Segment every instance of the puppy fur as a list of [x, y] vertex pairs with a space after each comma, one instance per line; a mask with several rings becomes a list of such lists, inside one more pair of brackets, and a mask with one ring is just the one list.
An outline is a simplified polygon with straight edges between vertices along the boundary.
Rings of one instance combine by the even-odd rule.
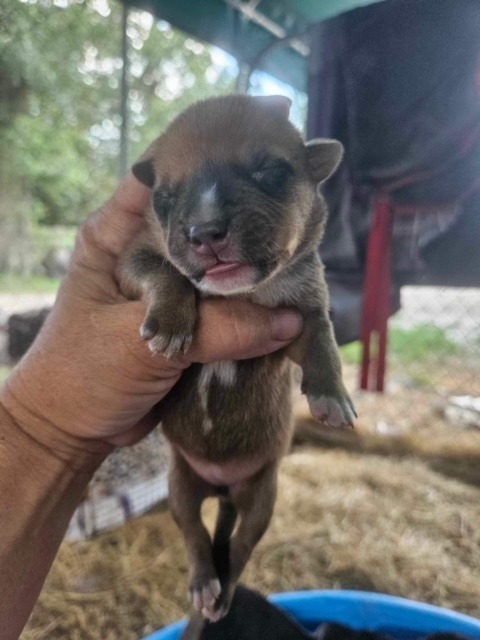
[[[170, 509], [184, 536], [191, 566], [189, 594], [194, 608], [213, 622], [227, 613], [236, 584], [254, 548], [269, 524], [275, 501], [278, 462], [289, 448], [292, 432], [291, 387], [291, 360], [302, 366], [302, 392], [306, 393], [313, 416], [333, 427], [353, 426], [355, 411], [342, 382], [340, 361], [328, 313], [328, 295], [318, 250], [326, 218], [326, 208], [317, 186], [337, 168], [343, 151], [339, 142], [319, 139], [306, 144], [288, 118], [290, 101], [280, 96], [256, 97], [235, 95], [198, 102], [180, 115], [146, 152], [132, 171], [153, 193], [147, 213], [148, 231], [127, 250], [121, 265], [122, 288], [129, 297], [146, 299], [149, 308], [139, 333], [153, 351], [174, 358], [189, 350], [196, 327], [199, 298], [233, 296], [271, 307], [298, 308], [304, 319], [304, 333], [289, 348], [261, 358], [190, 366], [161, 406], [162, 427], [173, 451], [170, 475]], [[213, 544], [225, 549], [226, 572], [213, 561], [211, 539], [201, 519], [201, 503], [209, 496], [218, 496], [220, 508]]]

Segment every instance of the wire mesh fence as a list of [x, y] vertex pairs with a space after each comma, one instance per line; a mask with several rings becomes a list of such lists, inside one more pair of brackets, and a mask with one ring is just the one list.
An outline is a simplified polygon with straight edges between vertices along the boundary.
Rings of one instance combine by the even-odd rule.
[[390, 324], [391, 338], [390, 348], [391, 356], [391, 377], [405, 376], [420, 386], [436, 389], [440, 393], [463, 395], [479, 393], [480, 389], [480, 289], [468, 288], [414, 287], [405, 287], [401, 292], [402, 308], [392, 319]]
[[458, 449], [477, 439], [480, 426], [480, 288], [403, 287], [401, 293], [401, 310], [390, 319], [386, 390], [384, 394], [358, 391], [359, 369], [361, 354], [361, 343], [353, 343], [342, 348], [347, 385], [353, 393], [359, 417], [357, 431], [361, 435], [397, 439], [398, 448], [413, 446], [412, 441], [421, 442], [421, 449], [432, 452], [439, 448], [451, 451]]

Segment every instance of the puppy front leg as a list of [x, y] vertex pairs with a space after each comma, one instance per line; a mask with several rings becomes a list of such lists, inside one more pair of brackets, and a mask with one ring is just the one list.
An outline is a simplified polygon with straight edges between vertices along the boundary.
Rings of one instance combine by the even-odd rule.
[[303, 373], [301, 389], [302, 393], [306, 394], [312, 415], [319, 420], [325, 422], [332, 427], [352, 427], [356, 414], [354, 406], [343, 384], [340, 358], [331, 322], [323, 308], [319, 306], [304, 313], [304, 330], [302, 335], [292, 346], [287, 353], [302, 368]]
[[148, 341], [150, 350], [154, 353], [162, 353], [169, 358], [181, 352], [185, 353], [191, 345], [196, 318], [196, 294], [192, 284], [159, 254], [147, 246], [140, 246], [132, 251], [121, 266], [121, 277], [127, 290], [132, 291], [146, 299], [149, 308], [140, 330], [141, 338]]

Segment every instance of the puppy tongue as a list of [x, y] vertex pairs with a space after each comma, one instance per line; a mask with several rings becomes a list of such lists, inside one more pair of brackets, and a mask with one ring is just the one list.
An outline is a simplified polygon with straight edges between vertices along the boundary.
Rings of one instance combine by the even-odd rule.
[[238, 262], [231, 262], [229, 263], [220, 263], [212, 267], [206, 271], [206, 275], [212, 275], [219, 274], [230, 271], [236, 269], [243, 265]]

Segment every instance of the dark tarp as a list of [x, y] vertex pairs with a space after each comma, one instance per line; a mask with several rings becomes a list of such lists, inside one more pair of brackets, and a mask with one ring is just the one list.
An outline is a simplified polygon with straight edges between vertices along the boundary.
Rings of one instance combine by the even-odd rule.
[[345, 144], [346, 154], [340, 171], [325, 186], [324, 192], [329, 205], [330, 217], [321, 251], [331, 288], [339, 342], [358, 338], [363, 277], [374, 198], [381, 193], [388, 193], [396, 211], [393, 229], [393, 262], [395, 283], [417, 283], [462, 286], [479, 286], [480, 279], [480, 1], [471, 0], [388, 0], [383, 3], [349, 12], [316, 26], [312, 37], [309, 82], [309, 137], [336, 137]]

